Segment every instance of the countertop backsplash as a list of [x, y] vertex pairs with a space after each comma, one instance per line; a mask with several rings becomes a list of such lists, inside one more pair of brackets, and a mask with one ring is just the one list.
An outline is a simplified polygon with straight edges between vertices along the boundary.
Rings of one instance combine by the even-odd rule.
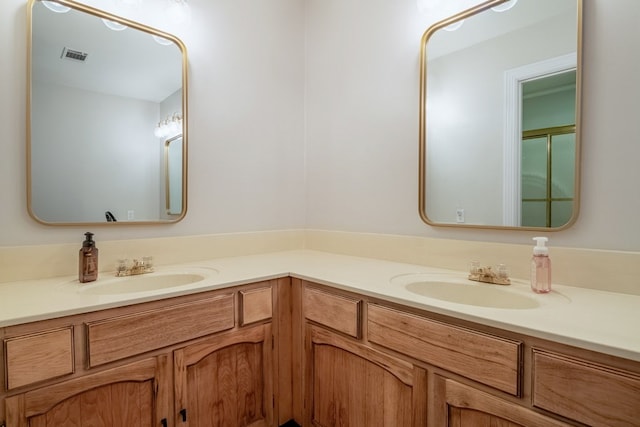
[[[448, 269], [465, 271], [473, 259], [486, 266], [506, 265], [511, 277], [528, 280], [532, 244], [525, 238], [522, 245], [487, 242], [428, 238], [424, 237], [320, 230], [283, 230], [275, 231], [236, 233], [128, 240], [100, 241], [99, 230], [96, 234], [96, 243], [100, 251], [100, 274], [115, 271], [117, 259], [153, 256], [155, 265], [168, 265], [226, 257], [305, 249]], [[640, 252], [632, 252], [555, 247], [550, 241], [550, 252], [553, 273], [552, 283], [636, 295], [640, 295]], [[77, 273], [80, 238], [77, 244], [0, 247], [0, 283], [73, 275]]]

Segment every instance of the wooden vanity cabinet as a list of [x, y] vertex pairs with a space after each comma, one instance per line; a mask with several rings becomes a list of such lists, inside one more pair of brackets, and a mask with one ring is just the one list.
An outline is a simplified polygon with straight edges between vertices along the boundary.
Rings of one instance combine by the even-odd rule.
[[304, 405], [303, 426], [393, 427], [397, 426], [416, 427], [426, 426], [427, 376], [426, 370], [368, 346], [361, 341], [362, 300], [318, 289], [306, 284], [302, 297], [302, 305], [304, 345]]
[[[498, 427], [563, 426], [640, 427], [640, 363], [577, 348], [406, 307], [369, 297], [299, 280], [299, 295], [293, 299], [296, 317], [302, 326], [294, 334], [304, 347], [299, 372], [302, 378], [304, 401], [299, 404], [296, 417], [305, 426], [400, 426], [467, 427], [492, 426]], [[393, 405], [397, 411], [389, 411], [387, 405]]]
[[288, 277], [280, 279], [39, 322], [0, 328], [0, 427], [122, 426], [135, 427], [279, 426], [292, 419], [305, 427], [362, 427], [591, 426], [614, 427], [640, 426], [640, 363], [400, 305], [363, 295]]
[[522, 342], [452, 325], [389, 307], [370, 298], [331, 289], [303, 281], [300, 299], [305, 353], [303, 357], [304, 398], [303, 425], [329, 427], [345, 425], [354, 426], [456, 426], [437, 414], [437, 396], [441, 391], [434, 382], [436, 374], [444, 369], [485, 384], [507, 394], [517, 396], [521, 393]]
[[[0, 427], [5, 420], [7, 427], [37, 427], [114, 426], [133, 427], [268, 426], [276, 426], [277, 401], [274, 396], [274, 376], [277, 371], [274, 356], [279, 350], [274, 337], [280, 327], [271, 327], [279, 289], [290, 286], [290, 280], [286, 278], [208, 292], [0, 329], [4, 349], [2, 358], [3, 384], [0, 390]], [[29, 364], [35, 373], [25, 373]]]

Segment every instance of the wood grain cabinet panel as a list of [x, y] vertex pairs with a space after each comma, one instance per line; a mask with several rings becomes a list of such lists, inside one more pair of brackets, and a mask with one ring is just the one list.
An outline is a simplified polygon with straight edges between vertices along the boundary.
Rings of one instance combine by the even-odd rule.
[[39, 427], [124, 426], [149, 427], [160, 426], [162, 419], [167, 420], [169, 404], [168, 384], [170, 373], [170, 366], [166, 356], [160, 356], [65, 381], [6, 398], [7, 427]]
[[533, 350], [533, 405], [538, 407], [592, 426], [640, 426], [640, 375], [599, 365], [590, 362], [540, 350]]
[[464, 376], [516, 396], [520, 395], [520, 379], [522, 351], [520, 342], [507, 339], [443, 323], [374, 304], [368, 304], [368, 341], [395, 350], [425, 362]]
[[239, 292], [241, 312], [241, 318], [240, 322], [243, 326], [253, 323], [270, 319], [272, 316], [272, 308], [273, 304], [272, 291], [271, 287], [264, 287], [266, 288], [253, 289]]
[[532, 426], [539, 427], [566, 427], [570, 425], [541, 414], [517, 404], [510, 402], [474, 388], [440, 376], [436, 376], [434, 393], [436, 410], [434, 415], [435, 425], [440, 426], [463, 427], [528, 427]]
[[45, 380], [63, 376], [74, 372], [73, 330], [71, 326], [65, 328], [10, 338], [4, 340], [6, 384], [8, 390]]
[[274, 425], [273, 364], [271, 342], [271, 325], [267, 323], [215, 336], [174, 351], [175, 402], [176, 408], [175, 425], [187, 427], [192, 426], [264, 427]]
[[313, 326], [307, 326], [307, 374], [306, 395], [307, 409], [305, 425], [328, 427], [342, 426], [359, 427], [426, 427], [427, 389], [427, 375], [426, 371], [409, 363], [390, 356], [332, 332]]
[[323, 325], [356, 338], [360, 338], [360, 317], [362, 301], [358, 299], [336, 295], [307, 287], [304, 291], [303, 302], [303, 306], [304, 314], [307, 319]]
[[234, 327], [234, 309], [233, 294], [225, 294], [187, 303], [171, 305], [164, 308], [87, 323], [89, 367], [93, 367], [106, 363], [221, 331]]

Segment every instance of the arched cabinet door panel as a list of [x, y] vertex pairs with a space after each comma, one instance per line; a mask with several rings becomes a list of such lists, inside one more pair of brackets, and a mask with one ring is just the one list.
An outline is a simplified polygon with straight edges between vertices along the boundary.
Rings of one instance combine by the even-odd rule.
[[343, 425], [362, 427], [426, 426], [426, 371], [409, 363], [364, 346], [340, 335], [317, 327], [309, 326], [307, 330], [306, 396], [307, 408], [306, 418], [309, 425], [328, 427]]
[[162, 420], [168, 418], [169, 390], [168, 382], [170, 375], [167, 355], [162, 355], [133, 363], [36, 389], [6, 399], [7, 427], [80, 427], [84, 426], [125, 427], [136, 426], [143, 427], [160, 425]]
[[525, 427], [529, 426], [550, 427], [566, 427], [570, 425], [508, 401], [453, 380], [436, 376], [434, 383], [434, 392], [435, 408], [434, 419], [436, 425], [460, 427], [494, 426], [507, 427]]
[[176, 406], [175, 425], [180, 427], [235, 426], [239, 427], [250, 426], [255, 427], [273, 425], [273, 396], [271, 324], [265, 324], [230, 333], [224, 333], [211, 338], [174, 351], [175, 392]]

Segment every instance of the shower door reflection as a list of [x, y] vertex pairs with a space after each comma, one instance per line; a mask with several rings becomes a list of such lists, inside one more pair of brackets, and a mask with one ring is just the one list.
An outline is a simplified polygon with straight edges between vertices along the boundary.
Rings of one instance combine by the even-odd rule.
[[521, 185], [522, 197], [522, 226], [541, 227], [558, 227], [567, 222], [573, 213], [575, 178], [575, 125], [561, 127], [535, 130], [523, 132], [521, 169], [522, 173]]

